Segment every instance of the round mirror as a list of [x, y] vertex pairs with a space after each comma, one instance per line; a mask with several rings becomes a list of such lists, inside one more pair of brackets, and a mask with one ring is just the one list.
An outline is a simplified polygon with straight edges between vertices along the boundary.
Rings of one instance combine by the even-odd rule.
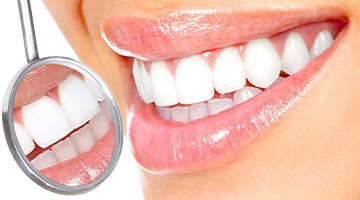
[[119, 110], [111, 92], [101, 79], [89, 68], [78, 62], [67, 58], [57, 57], [51, 57], [38, 60], [25, 66], [13, 79], [5, 96], [3, 111], [3, 125], [8, 145], [16, 161], [23, 171], [34, 181], [41, 186], [49, 190], [60, 193], [79, 193], [87, 191], [93, 188], [103, 181], [111, 172], [115, 166], [120, 156], [122, 145], [122, 128]]

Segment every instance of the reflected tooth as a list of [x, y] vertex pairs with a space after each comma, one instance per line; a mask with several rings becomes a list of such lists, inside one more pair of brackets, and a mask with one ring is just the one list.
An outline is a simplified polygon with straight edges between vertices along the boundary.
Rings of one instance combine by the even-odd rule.
[[318, 34], [310, 51], [310, 55], [311, 59], [313, 59], [317, 57], [321, 54], [327, 49], [331, 46], [334, 40], [332, 35], [328, 30], [324, 30]]
[[73, 128], [77, 128], [82, 125], [93, 117], [100, 109], [100, 107], [95, 96], [93, 94], [88, 86], [81, 79], [74, 75], [70, 75], [67, 79], [60, 83], [58, 87], [59, 95], [60, 100], [62, 109], [65, 111], [66, 115], [72, 124]]
[[80, 154], [88, 151], [96, 142], [96, 141], [89, 126], [87, 125], [86, 125], [79, 130], [72, 134], [71, 137], [73, 140]]
[[111, 113], [108, 106], [106, 102], [100, 102], [100, 109], [104, 109], [107, 117], [110, 122], [112, 122], [113, 121]]
[[157, 112], [161, 118], [167, 120], [171, 120], [171, 108], [165, 107], [156, 107], [157, 111]]
[[234, 106], [234, 102], [230, 99], [226, 98], [216, 98], [208, 101], [208, 109], [209, 115], [211, 115], [218, 114], [218, 113], [231, 108]]
[[179, 94], [181, 104], [191, 104], [200, 102], [208, 100], [212, 98], [214, 94], [213, 74], [207, 63], [205, 61], [202, 56], [198, 55], [187, 58], [181, 59], [178, 64], [176, 72], [175, 81]]
[[168, 106], [177, 104], [179, 102], [179, 98], [175, 84], [175, 81], [173, 76], [166, 65], [165, 62], [153, 62], [151, 66], [151, 72], [150, 72], [152, 83], [153, 89], [153, 93], [155, 104], [158, 106]]
[[79, 155], [78, 149], [77, 148], [72, 138], [70, 137], [62, 141], [61, 141], [52, 147], [52, 151], [55, 157], [59, 163], [63, 162], [70, 159], [74, 158]]
[[216, 61], [214, 67], [214, 85], [216, 90], [221, 94], [232, 92], [237, 90], [245, 86], [246, 80], [243, 62], [237, 51], [233, 48], [226, 48], [221, 52]]
[[94, 137], [97, 140], [101, 139], [111, 128], [112, 124], [112, 120], [109, 120], [107, 116], [106, 111], [107, 106], [102, 106], [100, 110], [95, 116], [95, 117], [90, 120], [89, 125], [89, 126]]
[[152, 82], [150, 74], [146, 69], [144, 64], [142, 64], [140, 69], [141, 71], [141, 75], [142, 85], [144, 93], [143, 94], [144, 102], [146, 103], [150, 103], [154, 102], [153, 91]]
[[86, 78], [85, 77], [85, 81], [88, 86], [94, 95], [96, 97], [97, 101], [103, 101], [104, 99], [104, 97], [99, 89], [95, 86], [93, 82]]
[[283, 77], [279, 77], [278, 79], [267, 88], [265, 89], [268, 90], [280, 83], [284, 80], [286, 79]]
[[263, 91], [259, 89], [254, 87], [245, 86], [245, 87], [235, 92], [234, 97], [234, 104], [237, 105], [246, 101], [261, 93]]
[[290, 33], [286, 41], [284, 52], [282, 56], [282, 70], [286, 73], [290, 75], [294, 74], [308, 64], [311, 60], [307, 47], [302, 37], [297, 33]]
[[199, 104], [194, 104], [190, 106], [189, 111], [190, 120], [192, 121], [208, 116], [208, 107], [206, 103], [197, 103]]
[[44, 148], [54, 143], [68, 134], [72, 129], [62, 108], [53, 100], [46, 96], [44, 96], [32, 103], [22, 107], [22, 111], [24, 126], [32, 138], [40, 147]]
[[40, 170], [57, 165], [58, 163], [54, 155], [51, 150], [46, 150], [46, 151], [40, 154], [34, 159], [31, 162], [37, 170]]
[[14, 126], [17, 138], [19, 142], [19, 144], [25, 155], [29, 154], [35, 148], [35, 144], [34, 144], [33, 140], [26, 129], [20, 125], [16, 123], [14, 123]]
[[248, 43], [247, 48], [245, 52], [244, 62], [245, 66], [245, 72], [246, 76], [250, 83], [258, 87], [265, 88], [271, 85], [279, 76], [281, 69], [281, 61], [280, 57], [272, 44], [269, 39], [263, 38], [265, 39], [260, 39], [254, 40]]
[[189, 114], [189, 107], [187, 106], [181, 107], [183, 106], [179, 106], [172, 108], [171, 111], [172, 120], [178, 122], [188, 122], [190, 121]]

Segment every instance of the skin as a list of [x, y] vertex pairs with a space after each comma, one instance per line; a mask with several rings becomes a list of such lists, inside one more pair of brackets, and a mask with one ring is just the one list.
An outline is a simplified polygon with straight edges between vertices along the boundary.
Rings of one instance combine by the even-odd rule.
[[214, 0], [202, 1], [190, 0], [185, 2], [169, 0], [164, 1], [146, 0], [127, 1], [123, 0], [82, 0], [60, 1], [44, 0], [46, 5], [61, 29], [82, 61], [91, 66], [104, 78], [111, 88], [116, 96], [123, 116], [126, 116], [125, 87], [121, 86], [131, 81], [131, 73], [132, 60], [115, 54], [105, 43], [101, 36], [101, 22], [114, 13], [130, 13], [150, 18], [159, 14], [170, 12], [175, 9], [193, 9], [205, 7], [231, 8], [237, 10], [250, 10], [278, 8], [301, 7], [311, 8], [323, 5], [332, 6], [341, 9], [349, 20], [349, 28], [340, 45], [328, 62], [323, 76], [301, 102], [262, 137], [251, 144], [236, 161], [208, 170], [179, 175], [155, 175], [140, 169], [144, 195], [145, 199], [360, 199], [360, 133], [360, 112], [360, 89], [357, 83], [360, 76], [360, 69], [358, 65], [360, 42], [358, 35], [360, 28], [360, 3], [356, 0], [341, 1], [335, 0], [321, 0], [317, 1], [299, 0], [292, 1], [282, 0], [260, 1], [228, 1], [219, 3]]

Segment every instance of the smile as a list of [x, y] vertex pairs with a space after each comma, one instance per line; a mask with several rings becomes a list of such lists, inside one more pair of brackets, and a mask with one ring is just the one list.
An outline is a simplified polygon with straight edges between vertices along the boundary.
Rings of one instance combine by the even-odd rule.
[[[134, 63], [132, 69], [134, 81], [129, 91], [128, 119], [127, 130], [135, 158], [145, 170], [155, 173], [179, 173], [200, 170], [232, 161], [253, 141], [276, 124], [279, 119], [301, 101], [320, 77], [326, 62], [334, 52], [346, 26], [346, 20], [327, 17], [328, 13], [323, 13], [305, 18], [282, 20], [271, 20], [272, 24], [264, 28], [267, 19], [254, 20], [254, 27], [242, 25], [238, 29], [236, 19], [244, 19], [235, 14], [211, 12], [194, 15], [187, 13], [168, 15], [149, 22], [135, 17], [122, 19], [114, 17], [107, 20], [103, 29], [103, 36], [108, 45], [116, 52], [122, 55], [134, 57]], [[192, 26], [187, 26], [194, 16], [199, 16]], [[200, 30], [204, 27], [213, 30], [213, 33]], [[245, 19], [244, 24], [251, 24], [249, 19]], [[242, 28], [238, 36], [233, 33]], [[275, 18], [283, 15], [279, 14], [273, 17]], [[218, 32], [212, 27], [218, 27]], [[222, 35], [225, 39], [220, 42]]]

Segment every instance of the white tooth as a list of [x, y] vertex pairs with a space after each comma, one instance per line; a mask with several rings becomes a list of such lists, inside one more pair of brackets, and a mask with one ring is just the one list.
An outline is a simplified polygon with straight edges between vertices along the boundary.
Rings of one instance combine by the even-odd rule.
[[93, 82], [86, 78], [85, 77], [85, 81], [90, 89], [93, 93], [97, 100], [98, 101], [103, 101], [104, 99], [104, 97], [99, 89], [95, 86]]
[[279, 77], [278, 79], [267, 88], [265, 89], [268, 90], [275, 86], [284, 80], [286, 79], [283, 77]]
[[143, 85], [141, 75], [142, 77], [141, 72], [141, 67], [140, 67], [138, 62], [135, 58], [133, 65], [133, 75], [136, 87], [140, 96], [144, 102], [146, 102], [145, 99], [145, 92], [143, 88]]
[[100, 108], [105, 110], [106, 115], [109, 121], [112, 123], [113, 120], [112, 117], [111, 113], [108, 106], [106, 102], [100, 102]]
[[33, 149], [34, 151], [35, 145], [31, 137], [26, 129], [20, 125], [16, 123], [14, 123], [14, 126], [17, 138], [19, 142], [20, 146], [23, 151], [25, 155], [29, 154]]
[[107, 106], [102, 106], [99, 112], [90, 120], [89, 125], [90, 128], [92, 133], [93, 133], [94, 138], [97, 140], [101, 139], [111, 128], [112, 125], [112, 121], [109, 120], [107, 116], [106, 111]]
[[245, 52], [244, 65], [245, 63], [245, 72], [246, 76], [250, 83], [258, 87], [265, 88], [272, 84], [278, 77], [280, 73], [281, 69], [281, 61], [280, 57], [272, 44], [269, 39], [263, 38], [265, 39], [260, 39], [254, 40], [248, 43], [247, 48]]
[[181, 59], [178, 64], [176, 72], [175, 80], [178, 90], [180, 98], [180, 102], [183, 104], [191, 104], [200, 102], [208, 100], [212, 98], [214, 94], [213, 74], [207, 63], [205, 61], [200, 55], [196, 55], [188, 58]]
[[158, 106], [168, 106], [177, 104], [179, 102], [179, 98], [177, 90], [175, 85], [175, 81], [173, 76], [166, 65], [165, 62], [153, 62], [151, 66], [151, 77], [153, 89], [153, 93], [155, 104]]
[[197, 103], [199, 104], [195, 104], [191, 105], [189, 109], [191, 110], [189, 112], [190, 116], [190, 120], [192, 121], [208, 116], [208, 105], [205, 103]]
[[216, 98], [208, 101], [208, 109], [209, 115], [213, 115], [218, 114], [218, 113], [231, 108], [234, 106], [234, 102], [230, 99], [226, 98]]
[[328, 30], [324, 30], [318, 34], [310, 51], [310, 56], [312, 60], [321, 54], [327, 49], [331, 46], [334, 40], [332, 35]]
[[72, 129], [64, 112], [62, 108], [53, 100], [46, 96], [44, 96], [32, 103], [22, 107], [22, 111], [24, 126], [32, 138], [40, 147], [44, 148], [54, 143], [68, 134]]
[[146, 69], [144, 64], [142, 64], [141, 69], [140, 68], [141, 72], [142, 85], [144, 93], [144, 102], [148, 104], [154, 102], [153, 91], [152, 82], [150, 74]]
[[58, 162], [55, 157], [52, 151], [48, 150], [40, 154], [34, 159], [31, 162], [37, 170], [40, 170], [57, 165], [58, 163]]
[[87, 125], [86, 125], [79, 130], [72, 134], [71, 137], [73, 140], [80, 154], [88, 151], [96, 142], [96, 141], [89, 126]]
[[157, 112], [161, 118], [167, 120], [171, 120], [171, 108], [165, 107], [156, 107], [157, 111]]
[[190, 121], [189, 116], [189, 107], [187, 106], [178, 106], [173, 108], [172, 107], [171, 112], [172, 120], [178, 122], [185, 122], [183, 123]]
[[237, 105], [246, 101], [261, 93], [263, 91], [261, 90], [253, 87], [245, 86], [245, 87], [235, 92], [234, 97], [234, 104]]
[[70, 159], [74, 158], [79, 155], [78, 149], [77, 148], [72, 138], [70, 137], [62, 141], [61, 141], [52, 147], [52, 151], [55, 157], [59, 163], [63, 162]]
[[243, 61], [236, 50], [233, 48], [226, 48], [221, 52], [216, 61], [214, 67], [214, 85], [216, 90], [221, 94], [232, 92], [237, 90], [245, 86], [246, 80]]
[[85, 123], [95, 115], [100, 109], [100, 107], [95, 96], [93, 94], [88, 86], [78, 77], [74, 75], [70, 75], [66, 80], [59, 84], [58, 88], [59, 96], [61, 104], [62, 109], [65, 111], [66, 115], [72, 124], [73, 128], [77, 128]]
[[308, 49], [301, 35], [297, 33], [290, 33], [286, 41], [284, 52], [282, 56], [282, 70], [286, 73], [290, 75], [294, 74], [308, 64], [311, 60]]

